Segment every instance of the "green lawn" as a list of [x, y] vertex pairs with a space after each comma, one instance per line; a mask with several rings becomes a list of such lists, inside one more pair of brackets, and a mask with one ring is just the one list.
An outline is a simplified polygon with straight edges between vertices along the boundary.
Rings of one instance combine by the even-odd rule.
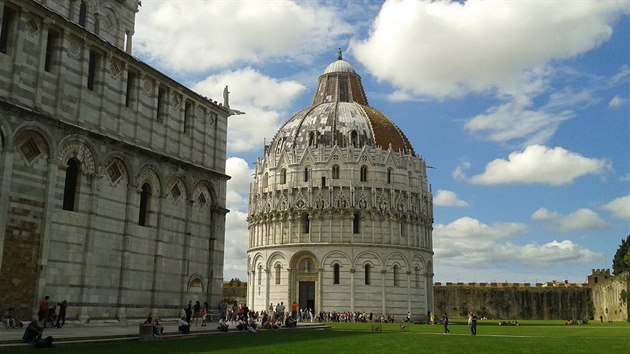
[[470, 335], [469, 329], [464, 320], [454, 321], [450, 327], [451, 333], [444, 335], [442, 326], [411, 325], [408, 330], [400, 330], [400, 324], [384, 324], [381, 332], [372, 332], [372, 324], [329, 324], [332, 328], [324, 330], [282, 330], [276, 333], [270, 332], [246, 333], [219, 333], [204, 337], [193, 337], [185, 339], [144, 342], [131, 342], [103, 345], [61, 347], [43, 350], [47, 353], [86, 353], [90, 354], [113, 353], [329, 353], [444, 353], [448, 352], [459, 353], [501, 352], [506, 353], [628, 353], [630, 349], [630, 323], [594, 323], [590, 325], [572, 326], [565, 326], [562, 321], [520, 321], [521, 326], [498, 326], [496, 321], [480, 321], [476, 338]]

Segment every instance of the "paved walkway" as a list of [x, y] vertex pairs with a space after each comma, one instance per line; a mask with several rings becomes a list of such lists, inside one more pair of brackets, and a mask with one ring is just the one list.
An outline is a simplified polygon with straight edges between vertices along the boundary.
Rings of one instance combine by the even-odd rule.
[[[42, 337], [53, 336], [55, 345], [99, 342], [130, 341], [139, 339], [139, 326], [144, 320], [130, 320], [127, 324], [111, 323], [91, 323], [86, 325], [82, 325], [78, 323], [68, 323], [62, 328], [46, 328]], [[218, 322], [210, 323], [205, 327], [192, 325], [190, 334], [184, 335], [178, 333], [177, 319], [162, 319], [162, 324], [164, 327], [164, 334], [166, 338], [171, 337], [198, 335], [207, 335], [220, 332], [217, 330]], [[28, 346], [21, 340], [25, 329], [7, 329], [4, 325], [0, 329], [0, 351], [14, 349], [14, 348]], [[318, 323], [299, 323], [298, 326], [302, 328], [318, 328], [325, 327], [325, 325]], [[230, 324], [230, 332], [234, 331], [234, 324]]]

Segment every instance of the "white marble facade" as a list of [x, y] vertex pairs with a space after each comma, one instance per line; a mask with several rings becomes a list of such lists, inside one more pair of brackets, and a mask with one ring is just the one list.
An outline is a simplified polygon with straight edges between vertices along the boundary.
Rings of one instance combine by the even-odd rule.
[[278, 132], [257, 162], [249, 199], [248, 306], [256, 310], [266, 310], [270, 304], [298, 302], [301, 308], [312, 308], [314, 312], [349, 311], [404, 316], [409, 312], [417, 319], [433, 309], [432, 197], [426, 174], [426, 163], [413, 149], [402, 131], [385, 116], [368, 105], [359, 74], [339, 55], [338, 60], [329, 65], [320, 77], [312, 105], [293, 116]]
[[151, 311], [161, 316], [176, 316], [188, 300], [208, 301], [214, 309], [222, 299], [223, 263], [226, 181], [225, 168], [228, 107], [203, 97], [131, 56], [135, 14], [139, 9], [139, 0], [0, 0], [0, 16], [3, 22], [0, 37], [0, 284], [0, 309], [16, 306], [22, 318], [36, 314], [38, 301], [46, 294], [54, 301], [68, 300], [68, 319], [87, 321], [91, 319], [144, 317]]

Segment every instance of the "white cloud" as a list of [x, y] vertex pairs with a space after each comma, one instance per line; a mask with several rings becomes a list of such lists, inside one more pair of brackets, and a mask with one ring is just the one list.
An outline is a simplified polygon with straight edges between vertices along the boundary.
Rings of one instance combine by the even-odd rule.
[[335, 42], [339, 37], [353, 32], [353, 28], [341, 19], [334, 7], [329, 7], [311, 2], [275, 1], [271, 2], [253, 1], [168, 1], [144, 0], [142, 8], [138, 15], [134, 45], [136, 52], [154, 62], [175, 71], [194, 72], [203, 72], [215, 68], [221, 68], [238, 63], [262, 63], [277, 60], [297, 61], [308, 64], [314, 55], [330, 50], [330, 44]]
[[471, 162], [465, 161], [459, 164], [452, 173], [452, 176], [454, 180], [459, 181], [464, 181], [468, 180], [468, 178], [466, 174], [466, 171], [470, 169], [472, 165], [471, 166]]
[[461, 200], [457, 198], [457, 194], [451, 191], [445, 190], [438, 190], [437, 194], [433, 199], [433, 203], [435, 206], [452, 207], [461, 207], [465, 208], [469, 207], [469, 203], [465, 201]]
[[247, 213], [236, 210], [231, 210], [226, 216], [226, 226], [224, 254], [224, 279], [238, 278], [247, 281], [247, 252], [248, 244]]
[[487, 164], [485, 170], [482, 174], [471, 177], [471, 182], [475, 184], [491, 185], [502, 184], [545, 184], [556, 186], [570, 184], [577, 178], [590, 174], [600, 174], [610, 167], [608, 161], [600, 159], [586, 158], [579, 154], [568, 151], [560, 147], [550, 148], [538, 145], [526, 147], [522, 152], [514, 152], [510, 154], [507, 160], [497, 159]]
[[484, 114], [478, 115], [469, 120], [464, 127], [467, 131], [478, 133], [486, 133], [488, 140], [496, 142], [508, 142], [514, 140], [524, 139], [523, 146], [538, 144], [543, 144], [550, 140], [556, 132], [561, 123], [573, 117], [572, 111], [564, 111], [556, 114], [543, 110], [533, 110], [529, 109], [531, 103], [521, 104], [517, 100], [513, 100], [505, 104], [491, 108]]
[[622, 197], [617, 198], [602, 206], [602, 208], [608, 211], [615, 217], [626, 221], [630, 221], [630, 194]]
[[546, 221], [550, 222], [551, 227], [554, 231], [566, 233], [567, 232], [597, 230], [605, 228], [606, 224], [595, 212], [587, 208], [583, 208], [564, 216], [556, 212], [549, 212], [546, 208], [541, 208], [532, 213], [532, 220]]
[[478, 220], [469, 217], [465, 217], [456, 220], [447, 225], [439, 224], [435, 225], [433, 233], [436, 264], [436, 270], [438, 265], [463, 267], [490, 268], [500, 266], [519, 264], [531, 268], [537, 268], [549, 266], [559, 266], [566, 267], [566, 262], [572, 262], [576, 264], [587, 264], [602, 260], [602, 255], [580, 246], [569, 240], [558, 241], [554, 240], [541, 245], [536, 243], [517, 245], [510, 241], [517, 235], [527, 231], [527, 226], [519, 223], [511, 223], [488, 225], [482, 223]]
[[253, 169], [250, 169], [246, 161], [237, 157], [231, 157], [226, 160], [226, 172], [231, 178], [227, 183], [227, 204], [229, 209], [235, 209], [243, 211], [246, 211], [248, 207], [248, 197], [250, 184], [253, 180], [252, 174], [254, 173]]
[[618, 95], [616, 95], [609, 101], [608, 105], [610, 109], [618, 109], [624, 105], [626, 104], [627, 100], [622, 98]]
[[302, 85], [294, 81], [281, 81], [268, 77], [253, 69], [248, 68], [241, 70], [229, 71], [216, 75], [209, 76], [193, 85], [193, 89], [202, 94], [211, 97], [221, 96], [224, 87], [228, 85], [230, 93], [230, 107], [245, 112], [245, 115], [231, 116], [228, 121], [228, 152], [244, 152], [262, 148], [265, 138], [271, 139], [280, 126], [281, 119], [285, 119], [289, 114], [287, 111], [295, 100], [306, 88]]
[[440, 1], [408, 1], [386, 1], [375, 21], [369, 39], [351, 44], [356, 58], [378, 79], [392, 83], [398, 89], [407, 91], [415, 95], [439, 97], [457, 97], [472, 92], [482, 92], [492, 89], [511, 91], [511, 87], [521, 87], [530, 83], [521, 73], [546, 64], [555, 59], [571, 58], [591, 50], [609, 39], [612, 33], [612, 25], [622, 13], [630, 12], [627, 2], [619, 1], [592, 2], [586, 1], [561, 2], [519, 1], [491, 1], [469, 0], [464, 3]]

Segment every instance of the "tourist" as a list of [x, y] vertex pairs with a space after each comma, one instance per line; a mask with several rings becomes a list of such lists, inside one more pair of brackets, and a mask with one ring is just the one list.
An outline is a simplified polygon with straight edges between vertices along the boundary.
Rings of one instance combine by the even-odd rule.
[[65, 325], [66, 311], [68, 306], [68, 302], [64, 299], [61, 303], [58, 303], [59, 307], [59, 312], [55, 326], [55, 327], [60, 328], [61, 328]]
[[192, 316], [193, 312], [192, 307], [192, 301], [190, 300], [184, 309], [186, 318], [186, 322], [190, 323], [191, 321]]
[[450, 330], [448, 328], [449, 323], [449, 319], [446, 313], [445, 312], [443, 319], [444, 328], [444, 332], [445, 334], [450, 333]]
[[185, 317], [181, 317], [178, 321], [178, 329], [179, 333], [186, 334], [188, 334], [190, 331], [190, 325], [189, 323], [185, 321]]
[[26, 327], [23, 337], [23, 341], [27, 343], [30, 343], [35, 344], [40, 340], [42, 335], [43, 335], [44, 328], [40, 326], [39, 327], [38, 321], [34, 320]]
[[197, 300], [194, 305], [193, 308], [193, 313], [192, 317], [195, 325], [196, 327], [198, 324], [198, 320], [200, 316], [201, 312], [201, 305], [199, 301]]
[[161, 337], [163, 336], [164, 328], [161, 324], [160, 321], [161, 320], [157, 317], [156, 316], [153, 320], [153, 336], [157, 338]]
[[3, 315], [3, 321], [5, 324], [7, 328], [16, 329], [21, 328], [23, 327], [23, 323], [17, 318], [16, 310], [12, 307], [7, 309]]
[[206, 326], [207, 322], [207, 318], [209, 315], [208, 311], [209, 309], [208, 303], [206, 302], [204, 302], [204, 304], [202, 308], [201, 309], [201, 315], [202, 321], [201, 326]]
[[219, 322], [219, 326], [216, 328], [219, 330], [225, 332], [229, 331], [228, 330], [229, 325], [227, 323], [224, 317], [221, 317], [220, 321]]
[[471, 335], [476, 336], [477, 332], [477, 318], [476, 314], [472, 313], [471, 313], [469, 317], [470, 317], [470, 323]]
[[49, 296], [45, 296], [43, 300], [41, 301], [39, 305], [38, 316], [38, 321], [42, 322], [43, 320], [43, 325], [44, 329], [46, 326], [46, 322], [48, 318], [49, 310]]
[[299, 306], [295, 300], [291, 305], [291, 309], [290, 307], [291, 312], [291, 316], [294, 322], [298, 320], [298, 312]]

